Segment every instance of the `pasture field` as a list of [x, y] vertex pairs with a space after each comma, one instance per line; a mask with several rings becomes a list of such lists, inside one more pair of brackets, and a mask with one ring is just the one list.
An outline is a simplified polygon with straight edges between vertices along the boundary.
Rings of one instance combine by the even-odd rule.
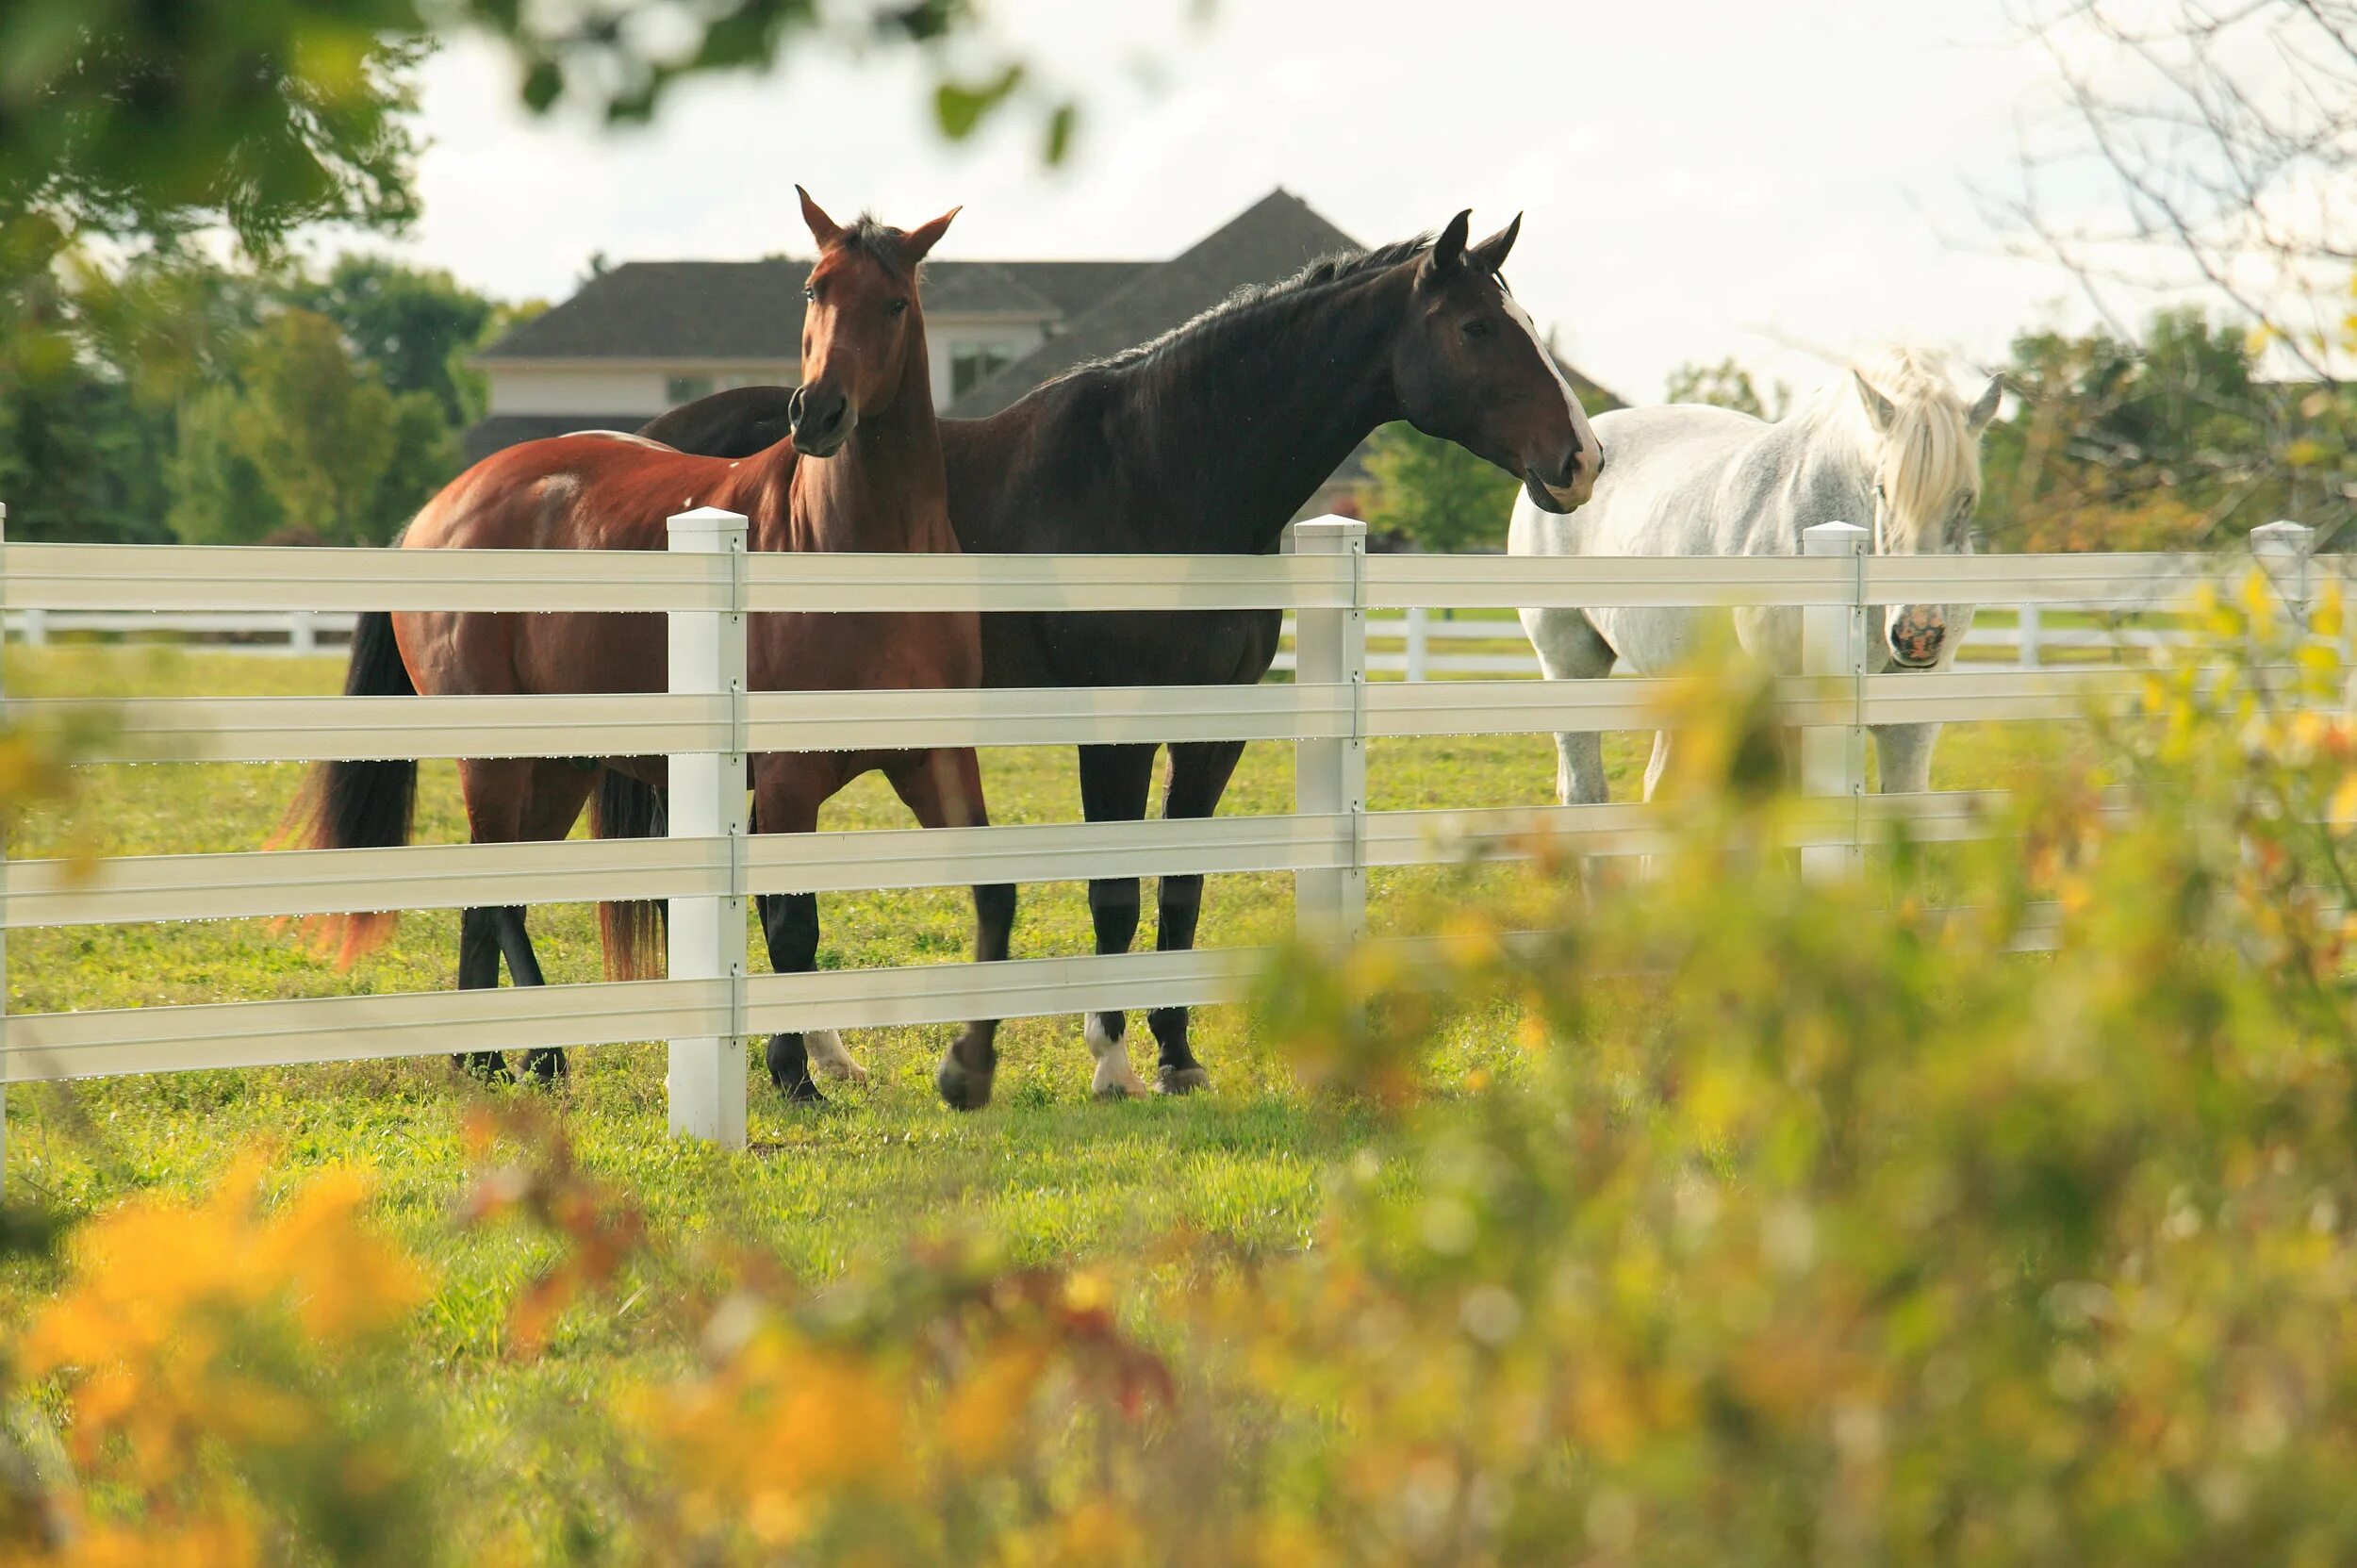
[[[1235, 1007], [1198, 1013], [1198, 1051], [1212, 1072], [1213, 1092], [1184, 1101], [1094, 1104], [1077, 1016], [1017, 1020], [1005, 1027], [997, 1103], [973, 1117], [944, 1111], [930, 1083], [948, 1029], [858, 1032], [848, 1042], [875, 1076], [818, 1111], [789, 1114], [756, 1066], [750, 1093], [752, 1152], [733, 1156], [666, 1137], [659, 1045], [574, 1052], [572, 1081], [554, 1101], [586, 1167], [636, 1192], [655, 1226], [753, 1237], [812, 1280], [915, 1233], [981, 1230], [1025, 1259], [1127, 1257], [1177, 1231], [1253, 1252], [1303, 1245], [1329, 1172], [1375, 1133], [1360, 1113], [1304, 1092]], [[242, 1148], [263, 1147], [276, 1183], [326, 1164], [354, 1164], [376, 1173], [380, 1218], [439, 1271], [419, 1354], [462, 1372], [456, 1396], [486, 1406], [581, 1389], [638, 1354], [631, 1301], [575, 1310], [545, 1357], [519, 1367], [502, 1359], [509, 1307], [548, 1253], [545, 1244], [451, 1223], [469, 1174], [461, 1123], [483, 1091], [438, 1059], [168, 1076], [15, 1090], [8, 1098], [9, 1191], [80, 1214], [141, 1187], [199, 1188]], [[389, 945], [345, 974], [307, 951], [297, 935], [254, 920], [17, 933], [8, 943], [9, 1008], [20, 1012], [449, 988], [455, 976], [456, 913], [409, 915]], [[71, 804], [23, 820], [9, 848], [15, 856], [223, 851], [260, 846], [297, 785], [296, 767], [161, 765], [83, 769]], [[340, 689], [342, 659], [62, 647], [8, 651], [11, 693], [58, 696], [325, 694]], [[1369, 754], [1375, 809], [1536, 804], [1552, 800], [1553, 747], [1543, 735], [1377, 742]], [[970, 907], [963, 889], [824, 897], [821, 966], [842, 968], [958, 960], [968, 952]], [[1522, 870], [1376, 872], [1371, 903], [1377, 933], [1417, 930], [1436, 909], [1472, 896], [1508, 902], [1532, 888]], [[994, 819], [1033, 823], [1079, 817], [1072, 752], [1041, 748], [983, 753]], [[1263, 942], [1291, 924], [1289, 878], [1212, 878], [1201, 931], [1205, 946]], [[1087, 952], [1091, 927], [1079, 884], [1024, 887], [1014, 950], [1024, 956]], [[2035, 738], [2018, 728], [1953, 730], [1938, 758], [1942, 788], [2003, 784]], [[534, 910], [534, 933], [552, 982], [599, 979], [593, 912], [574, 905]], [[1437, 1082], [1517, 1069], [1512, 1019], [1497, 1015], [1460, 1024], [1429, 1067]], [[1232, 814], [1282, 812], [1292, 804], [1291, 748], [1251, 747], [1223, 809]], [[421, 773], [420, 840], [464, 838], [453, 767], [428, 763]], [[899, 804], [871, 776], [831, 805], [828, 828], [897, 826]], [[46, 1280], [22, 1263], [0, 1278], [0, 1333], [15, 1326]], [[1620, 734], [1607, 747], [1619, 799], [1632, 798], [1648, 737]], [[1144, 1018], [1131, 1018], [1132, 1058], [1151, 1068]]]

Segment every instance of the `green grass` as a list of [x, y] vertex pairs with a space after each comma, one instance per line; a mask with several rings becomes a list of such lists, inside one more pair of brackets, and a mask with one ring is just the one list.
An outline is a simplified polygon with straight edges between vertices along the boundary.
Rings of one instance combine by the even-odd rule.
[[[1188, 1101], [1096, 1105], [1077, 1017], [1015, 1020], [1004, 1028], [997, 1103], [970, 1118], [948, 1114], [933, 1097], [930, 1073], [951, 1030], [857, 1031], [848, 1041], [876, 1076], [823, 1110], [790, 1113], [750, 1065], [752, 1152], [732, 1155], [665, 1137], [660, 1046], [578, 1050], [560, 1113], [586, 1164], [636, 1191], [657, 1225], [691, 1234], [713, 1228], [760, 1240], [811, 1279], [826, 1279], [856, 1255], [916, 1232], [980, 1226], [1005, 1237], [1019, 1256], [1046, 1260], [1124, 1254], [1180, 1228], [1249, 1250], [1298, 1246], [1310, 1234], [1327, 1171], [1372, 1134], [1360, 1118], [1306, 1098], [1237, 1008], [1199, 1010], [1196, 1045], [1215, 1089]], [[561, 1379], [638, 1353], [625, 1312], [577, 1313], [550, 1366], [524, 1375], [498, 1363], [504, 1310], [542, 1252], [511, 1233], [457, 1233], [449, 1219], [467, 1180], [460, 1122], [480, 1091], [438, 1059], [124, 1079], [9, 1095], [8, 1190], [81, 1213], [137, 1187], [200, 1185], [243, 1147], [267, 1144], [277, 1180], [331, 1163], [358, 1163], [380, 1173], [384, 1220], [440, 1268], [444, 1283], [426, 1328], [423, 1354], [476, 1368], [472, 1396], [494, 1398], [517, 1377]], [[456, 913], [409, 915], [387, 948], [342, 973], [265, 921], [157, 924], [17, 933], [8, 943], [9, 1009], [15, 1013], [447, 988], [454, 982]], [[85, 768], [71, 807], [34, 814], [12, 835], [13, 855], [169, 853], [249, 850], [262, 844], [299, 780], [293, 767], [157, 766]], [[64, 648], [9, 652], [8, 690], [21, 695], [314, 694], [338, 690], [341, 660]], [[1374, 808], [1540, 804], [1552, 799], [1554, 748], [1543, 735], [1376, 742], [1368, 764]], [[823, 897], [821, 966], [858, 968], [964, 958], [971, 913], [963, 889]], [[985, 784], [996, 821], [1074, 820], [1079, 798], [1069, 749], [985, 752]], [[1372, 920], [1379, 933], [1415, 930], [1433, 907], [1527, 886], [1514, 867], [1377, 873]], [[1240, 875], [1211, 880], [1200, 938], [1209, 947], [1265, 941], [1291, 922], [1290, 879]], [[1080, 885], [1027, 885], [1015, 942], [1019, 957], [1087, 952], [1091, 928]], [[600, 979], [593, 914], [585, 905], [535, 908], [534, 935], [552, 982]], [[1942, 787], [2002, 784], [2029, 743], [2021, 731], [1959, 728], [1941, 749]], [[1285, 812], [1292, 801], [1292, 749], [1265, 744], [1249, 750], [1223, 809], [1231, 814]], [[1442, 1082], [1477, 1065], [1511, 1071], [1510, 1020], [1480, 1016], [1462, 1023], [1435, 1069]], [[463, 824], [453, 765], [426, 764], [420, 784], [420, 841], [461, 842]], [[828, 828], [897, 826], [904, 816], [880, 779], [867, 778], [831, 804]], [[1632, 797], [1647, 737], [1616, 734], [1607, 748], [1619, 799]], [[43, 1279], [25, 1263], [0, 1278], [0, 1326], [17, 1319]], [[1132, 1018], [1132, 1054], [1146, 1067], [1152, 1051], [1142, 1018]]]

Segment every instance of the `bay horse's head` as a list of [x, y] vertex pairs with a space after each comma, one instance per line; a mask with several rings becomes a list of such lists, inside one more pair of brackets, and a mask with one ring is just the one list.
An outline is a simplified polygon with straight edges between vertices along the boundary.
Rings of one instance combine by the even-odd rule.
[[1519, 479], [1535, 504], [1551, 513], [1569, 512], [1588, 501], [1604, 457], [1578, 400], [1526, 312], [1508, 291], [1501, 269], [1519, 233], [1520, 216], [1491, 239], [1468, 245], [1469, 210], [1452, 220], [1417, 264], [1413, 321], [1394, 344], [1393, 371], [1403, 412], [1419, 430], [1464, 447]]
[[[1944, 364], [1929, 352], [1899, 349], [1883, 352], [1853, 369], [1850, 377], [1864, 427], [1860, 451], [1874, 484], [1872, 548], [1879, 554], [1957, 554], [1970, 551], [1970, 525], [1981, 492], [1980, 437], [1998, 411], [2004, 388], [1995, 377], [1970, 407], [1956, 395]], [[1887, 606], [1883, 613], [1883, 637], [1889, 659], [1903, 668], [1931, 668], [1970, 626], [1970, 605], [1913, 604]]]
[[816, 458], [831, 456], [848, 441], [862, 417], [887, 409], [903, 391], [931, 398], [929, 384], [906, 388], [911, 367], [925, 365], [923, 319], [918, 300], [917, 267], [956, 217], [956, 208], [906, 233], [864, 217], [850, 226], [837, 225], [799, 185], [802, 214], [820, 253], [804, 286], [800, 384], [789, 403], [789, 427], [798, 454]]

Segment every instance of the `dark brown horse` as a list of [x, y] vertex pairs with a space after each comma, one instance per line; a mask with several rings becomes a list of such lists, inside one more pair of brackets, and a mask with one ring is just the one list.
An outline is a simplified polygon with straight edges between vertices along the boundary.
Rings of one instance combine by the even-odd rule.
[[[1521, 222], [1474, 245], [1463, 212], [1438, 236], [1330, 259], [1271, 288], [1246, 292], [1154, 342], [1053, 380], [990, 419], [944, 422], [951, 525], [969, 553], [1272, 552], [1284, 527], [1370, 431], [1397, 420], [1459, 444], [1518, 478], [1538, 506], [1563, 513], [1585, 502], [1603, 459], [1578, 402], [1500, 272]], [[995, 686], [1080, 686], [1260, 682], [1277, 649], [1279, 613], [1257, 612], [1001, 613], [984, 617], [984, 684]], [[763, 446], [792, 407], [787, 388], [742, 388], [687, 404], [641, 432], [687, 450], [732, 456]], [[1088, 820], [1134, 820], [1145, 816], [1157, 747], [1124, 745], [1080, 748], [1081, 800]], [[1244, 750], [1242, 741], [1173, 744], [1165, 817], [1211, 816]], [[1097, 952], [1127, 951], [1140, 919], [1139, 883], [1133, 878], [1096, 880], [1089, 887]], [[1207, 1081], [1189, 1046], [1187, 1011], [1169, 1007], [1148, 1015], [1160, 1047], [1160, 1087], [1182, 1093]], [[1200, 876], [1162, 878], [1158, 949], [1192, 948], [1200, 906]], [[1089, 1018], [1098, 1092], [1134, 1091], [1119, 1013]]]
[[[752, 551], [954, 552], [916, 275], [919, 263], [947, 229], [955, 211], [906, 233], [865, 220], [842, 228], [803, 193], [803, 212], [820, 253], [807, 282], [800, 387], [781, 439], [739, 461], [690, 455], [636, 437], [592, 433], [520, 444], [477, 463], [423, 507], [405, 533], [404, 548], [664, 550], [668, 517], [700, 504], [745, 514]], [[668, 660], [665, 623], [656, 616], [412, 612], [362, 618], [346, 688], [354, 694], [518, 695], [662, 690]], [[748, 631], [749, 679], [755, 690], [969, 687], [981, 680], [980, 618], [969, 614], [771, 614], [752, 617]], [[821, 804], [859, 774], [880, 768], [925, 826], [982, 824], [987, 818], [973, 751], [939, 751], [763, 754], [750, 759], [754, 832], [811, 831]], [[464, 760], [459, 770], [474, 842], [561, 839], [602, 779], [628, 776], [644, 787], [663, 782], [661, 758]], [[417, 771], [414, 762], [332, 762], [315, 768], [282, 836], [319, 849], [406, 843]], [[515, 984], [543, 982], [520, 907], [468, 909], [462, 922], [459, 984], [495, 986], [503, 951]], [[773, 1036], [766, 1052], [772, 1080], [793, 1099], [819, 1098], [810, 1072], [864, 1078], [832, 1032]], [[819, 935], [813, 895], [763, 896], [762, 921], [774, 970], [811, 969]], [[648, 972], [657, 928], [651, 906], [607, 906], [608, 970], [623, 977]], [[986, 1100], [996, 1024], [975, 1022], [943, 1069], [943, 1092], [955, 1102]], [[1003, 958], [1014, 916], [1013, 887], [976, 887], [978, 958]], [[347, 954], [387, 933], [392, 916], [349, 916], [329, 935]], [[561, 1051], [534, 1052], [526, 1065], [544, 1080], [565, 1070]], [[500, 1057], [477, 1056], [478, 1069], [504, 1071]]]

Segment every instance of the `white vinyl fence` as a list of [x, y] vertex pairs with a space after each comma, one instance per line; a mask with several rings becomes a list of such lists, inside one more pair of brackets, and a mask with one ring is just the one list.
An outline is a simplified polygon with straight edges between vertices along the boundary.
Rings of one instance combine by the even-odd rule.
[[[1795, 836], [1810, 875], [1839, 875], [1880, 823], [1903, 817], [1926, 839], [1973, 836], [1987, 800], [1976, 795], [1863, 796], [1863, 725], [1934, 720], [2052, 720], [2134, 700], [2140, 677], [2120, 668], [1866, 675], [1866, 605], [1918, 601], [2146, 607], [2171, 602], [2215, 561], [2162, 555], [1870, 557], [1862, 530], [1833, 523], [1811, 531], [1808, 555], [1771, 560], [1366, 556], [1361, 523], [1328, 519], [1300, 526], [1295, 554], [1270, 556], [749, 555], [741, 517], [703, 510], [674, 519], [668, 554], [0, 544], [0, 608], [11, 613], [347, 615], [367, 608], [663, 613], [669, 619], [669, 693], [618, 696], [132, 700], [117, 703], [107, 762], [668, 755], [674, 785], [668, 839], [124, 857], [88, 868], [58, 860], [0, 863], [0, 929], [623, 899], [670, 900], [668, 978], [637, 982], [91, 1011], [0, 1017], [0, 1081], [668, 1039], [672, 1129], [740, 1146], [746, 1131], [744, 1038], [783, 1030], [907, 1025], [1230, 1000], [1259, 954], [1236, 949], [1046, 958], [793, 975], [750, 974], [744, 900], [757, 893], [1077, 880], [1108, 875], [1293, 872], [1302, 929], [1322, 940], [1363, 932], [1368, 868], [1448, 863], [1477, 848], [1507, 856], [1546, 833], [1584, 854], [1638, 854], [1656, 846], [1657, 817], [1640, 804], [1370, 813], [1364, 746], [1379, 736], [1652, 727], [1667, 682], [1367, 682], [1369, 616], [1438, 605], [1804, 605], [1809, 675], [1784, 684], [1780, 706], [1805, 736], [1804, 782], [1829, 808]], [[748, 835], [742, 769], [747, 752], [940, 745], [1002, 746], [1227, 738], [1296, 745], [1296, 810], [1282, 817]], [[1298, 679], [1268, 685], [1052, 690], [748, 692], [744, 671], [749, 611], [1203, 609], [1273, 607], [1297, 618]], [[2342, 564], [2306, 556], [2306, 529], [2277, 523], [2256, 541], [2286, 596], [2304, 602], [2312, 578]], [[71, 701], [13, 701], [18, 723], [62, 718]]]

